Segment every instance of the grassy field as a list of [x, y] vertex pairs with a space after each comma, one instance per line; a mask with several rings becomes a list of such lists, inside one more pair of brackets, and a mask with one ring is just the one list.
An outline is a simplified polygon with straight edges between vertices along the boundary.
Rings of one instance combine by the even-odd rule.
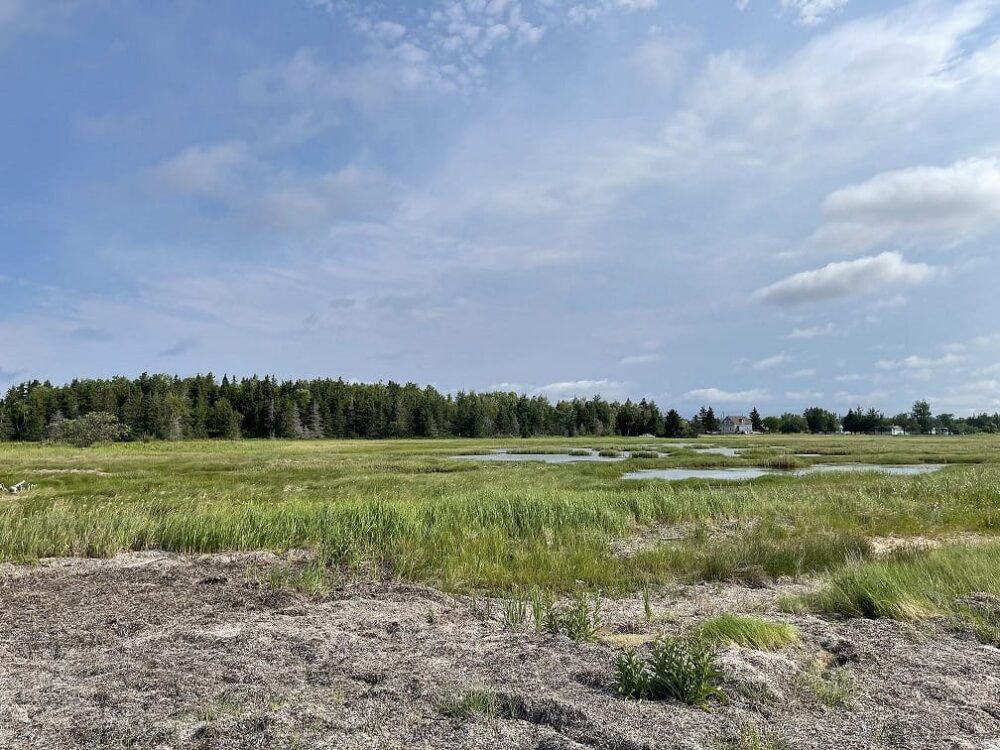
[[[616, 594], [667, 582], [732, 580], [759, 583], [781, 576], [827, 573], [833, 588], [812, 605], [846, 615], [925, 613], [943, 610], [969, 590], [1000, 594], [996, 563], [1000, 528], [1000, 438], [871, 438], [839, 436], [702, 439], [699, 443], [745, 447], [740, 457], [699, 454], [685, 448], [666, 457], [558, 465], [456, 460], [454, 455], [508, 448], [523, 451], [556, 452], [585, 448], [624, 450], [669, 442], [650, 439], [589, 439], [390, 441], [266, 441], [121, 444], [85, 449], [29, 444], [0, 444], [0, 483], [26, 479], [35, 485], [29, 494], [0, 498], [0, 559], [26, 561], [49, 556], [108, 556], [124, 550], [160, 549], [184, 552], [311, 548], [331, 570], [353, 570], [426, 582], [450, 590], [504, 593], [539, 588], [562, 592], [588, 590]], [[948, 463], [941, 472], [911, 477], [849, 472], [804, 476], [768, 476], [751, 482], [629, 481], [620, 478], [628, 469], [682, 466], [772, 466], [815, 462]], [[906, 551], [878, 557], [881, 540], [914, 537], [945, 542], [945, 548], [934, 553]], [[930, 591], [949, 566], [980, 571]], [[916, 573], [909, 569], [926, 557], [935, 561], [936, 571]], [[864, 596], [889, 597], [904, 604], [864, 605]], [[792, 458], [791, 453], [819, 453], [819, 457]]]

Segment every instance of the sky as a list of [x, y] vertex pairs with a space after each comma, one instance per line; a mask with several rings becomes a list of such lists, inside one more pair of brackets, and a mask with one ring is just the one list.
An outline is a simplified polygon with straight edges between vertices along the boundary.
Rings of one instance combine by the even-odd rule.
[[687, 414], [708, 403], [724, 413], [874, 406], [893, 414], [926, 397], [936, 413], [1000, 409], [1000, 0], [429, 0], [379, 3], [362, 0], [0, 0], [0, 389], [29, 378], [53, 380], [157, 372], [412, 381], [448, 391], [506, 389], [550, 396], [647, 397]]

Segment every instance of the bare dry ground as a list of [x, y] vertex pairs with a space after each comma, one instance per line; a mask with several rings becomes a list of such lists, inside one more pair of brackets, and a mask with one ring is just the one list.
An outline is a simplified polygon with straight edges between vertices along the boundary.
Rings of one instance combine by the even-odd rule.
[[[108, 560], [58, 559], [32, 566], [0, 565], [0, 748], [51, 750], [75, 748], [541, 748], [716, 748], [751, 726], [763, 728], [792, 748], [1000, 748], [1000, 650], [938, 627], [918, 629], [892, 621], [832, 621], [777, 612], [777, 597], [800, 584], [755, 589], [730, 586], [679, 587], [653, 594], [654, 622], [645, 621], [641, 599], [604, 602], [605, 636], [597, 643], [578, 643], [564, 637], [504, 628], [497, 609], [482, 601], [395, 582], [345, 581], [326, 598], [313, 599], [264, 585], [262, 572], [275, 561], [273, 554], [187, 557], [161, 553], [135, 553]], [[802, 644], [773, 654], [732, 647], [721, 654], [728, 702], [704, 710], [673, 702], [628, 702], [616, 696], [611, 664], [619, 645], [660, 632], [679, 632], [707, 615], [725, 611], [749, 611], [793, 623], [802, 631]], [[504, 697], [501, 714], [448, 717], [440, 708], [448, 698], [474, 688], [491, 689]], [[821, 689], [825, 675], [838, 673], [846, 687], [834, 698]]]

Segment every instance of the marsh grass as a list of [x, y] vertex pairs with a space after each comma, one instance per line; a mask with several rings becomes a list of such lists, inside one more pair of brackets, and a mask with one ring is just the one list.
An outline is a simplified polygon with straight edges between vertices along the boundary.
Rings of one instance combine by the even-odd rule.
[[724, 614], [705, 621], [697, 629], [699, 638], [708, 643], [723, 646], [733, 644], [761, 651], [775, 651], [798, 643], [800, 639], [797, 629], [793, 625], [765, 620], [761, 618], [729, 614]]
[[956, 624], [966, 626], [987, 642], [1000, 643], [1000, 541], [977, 545], [954, 544], [928, 551], [902, 550], [888, 558], [854, 563], [832, 574], [822, 590], [800, 598], [801, 605], [824, 614], [850, 617], [885, 618], [912, 622], [935, 617], [950, 617]]
[[[36, 486], [29, 496], [6, 498], [0, 508], [0, 559], [29, 561], [52, 556], [110, 556], [124, 551], [154, 549], [192, 553], [311, 549], [328, 569], [423, 581], [446, 589], [507, 595], [537, 589], [565, 594], [585, 590], [615, 593], [684, 580], [734, 580], [759, 585], [776, 577], [831, 572], [872, 556], [868, 536], [1000, 532], [1000, 468], [994, 463], [972, 467], [973, 460], [995, 462], [1000, 454], [1000, 438], [953, 438], [904, 441], [847, 437], [811, 438], [767, 438], [782, 450], [844, 452], [846, 459], [912, 463], [927, 460], [957, 464], [937, 473], [918, 477], [836, 474], [799, 478], [775, 476], [748, 483], [624, 483], [621, 463], [491, 463], [453, 460], [457, 453], [483, 453], [504, 444], [497, 441], [427, 440], [393, 441], [262, 441], [119, 444], [78, 450], [62, 446], [0, 444], [0, 482], [27, 480]], [[611, 542], [650, 527], [688, 524], [705, 528], [705, 533], [626, 556], [612, 553]], [[657, 465], [751, 465], [744, 457], [686, 456], [677, 451]], [[519, 440], [518, 451], [565, 453], [572, 439]], [[636, 448], [644, 442], [588, 438], [581, 444], [598, 449]], [[750, 530], [737, 536], [713, 530], [751, 521]]]

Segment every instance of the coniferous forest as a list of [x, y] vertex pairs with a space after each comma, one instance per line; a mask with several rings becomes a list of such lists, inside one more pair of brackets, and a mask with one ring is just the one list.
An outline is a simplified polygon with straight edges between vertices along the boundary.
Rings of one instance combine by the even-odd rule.
[[[328, 379], [280, 381], [272, 376], [216, 379], [211, 373], [189, 377], [145, 373], [138, 378], [82, 379], [58, 386], [35, 380], [11, 387], [0, 404], [0, 440], [35, 441], [63, 438], [82, 429], [95, 434], [97, 440], [216, 438], [365, 438], [537, 436], [603, 435], [681, 437], [719, 430], [720, 418], [710, 405], [686, 420], [674, 409], [663, 411], [651, 400], [609, 401], [597, 396], [552, 402], [543, 396], [504, 392], [460, 392], [448, 395], [428, 386], [390, 382], [370, 384]], [[848, 432], [877, 433], [896, 423], [915, 433], [943, 427], [952, 432], [1000, 432], [1000, 414], [956, 418], [948, 413], [931, 416], [926, 402], [916, 402], [913, 412], [887, 417], [875, 409], [850, 411], [842, 418], [819, 407], [762, 419], [755, 408], [751, 413], [755, 430], [772, 432], [834, 432], [842, 426]]]

